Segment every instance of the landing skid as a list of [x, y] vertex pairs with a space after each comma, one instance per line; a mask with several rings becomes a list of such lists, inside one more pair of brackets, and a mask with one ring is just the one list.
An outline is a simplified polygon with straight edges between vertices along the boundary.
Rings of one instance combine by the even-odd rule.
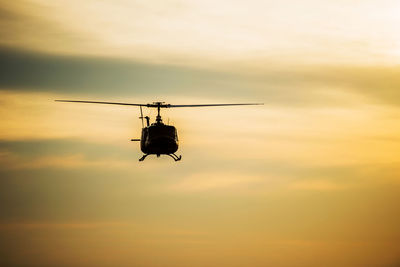
[[[167, 155], [174, 159], [174, 161], [180, 161], [182, 157], [181, 155], [179, 156], [175, 155], [177, 154], [171, 153], [173, 154], [164, 154]], [[138, 160], [140, 161], [144, 161], [144, 160], [148, 155], [149, 157], [149, 154], [145, 154]], [[157, 156], [159, 156], [158, 154]]]
[[180, 154], [179, 158], [176, 154], [172, 153], [173, 154], [166, 154], [171, 157], [176, 161], [180, 161], [182, 157]]

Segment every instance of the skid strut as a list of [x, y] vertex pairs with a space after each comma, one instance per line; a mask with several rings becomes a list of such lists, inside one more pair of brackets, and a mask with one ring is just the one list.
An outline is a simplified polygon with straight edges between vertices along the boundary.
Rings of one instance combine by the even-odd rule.
[[176, 154], [172, 153], [173, 154], [166, 154], [171, 157], [176, 161], [180, 161], [182, 157], [180, 154], [179, 158]]
[[139, 161], [143, 161], [149, 154], [144, 154], [139, 160]]

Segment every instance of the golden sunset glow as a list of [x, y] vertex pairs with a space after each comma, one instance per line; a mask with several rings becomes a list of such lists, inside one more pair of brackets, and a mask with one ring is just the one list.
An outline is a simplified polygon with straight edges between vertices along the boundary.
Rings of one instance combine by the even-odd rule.
[[[396, 0], [332, 1], [325, 0], [243, 1], [176, 0], [160, 1], [26, 0], [0, 1], [0, 211], [0, 266], [308, 266], [312, 267], [397, 266], [400, 262], [400, 166], [400, 2]], [[140, 108], [132, 107], [53, 102], [55, 98], [140, 103], [159, 101], [174, 104], [264, 102], [263, 106], [162, 109], [163, 120], [177, 126], [180, 144], [177, 154], [182, 154], [182, 162], [173, 162], [171, 158], [150, 156], [143, 162], [137, 162], [142, 155], [138, 143], [128, 141], [141, 135]], [[156, 111], [144, 108], [144, 113], [154, 120]]]

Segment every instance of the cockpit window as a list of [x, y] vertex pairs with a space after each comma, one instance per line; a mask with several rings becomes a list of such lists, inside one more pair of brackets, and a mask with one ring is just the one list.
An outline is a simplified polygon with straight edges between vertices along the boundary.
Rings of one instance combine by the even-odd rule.
[[175, 127], [171, 126], [152, 126], [150, 127], [149, 128], [149, 136], [153, 137], [158, 136], [169, 136], [175, 138], [176, 134], [176, 130]]

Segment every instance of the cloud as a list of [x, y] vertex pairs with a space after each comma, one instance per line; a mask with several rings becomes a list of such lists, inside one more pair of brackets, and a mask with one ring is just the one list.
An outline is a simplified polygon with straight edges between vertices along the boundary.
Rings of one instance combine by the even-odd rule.
[[0, 88], [15, 90], [70, 95], [77, 97], [92, 98], [96, 99], [122, 97], [146, 97], [150, 99], [181, 96], [207, 98], [222, 101], [232, 101], [245, 100], [263, 102], [272, 106], [309, 107], [318, 106], [322, 107], [331, 106], [348, 106], [364, 103], [399, 106], [400, 73], [398, 68], [387, 66], [315, 66], [290, 65], [282, 66], [263, 66], [255, 69], [249, 66], [238, 69], [221, 68], [217, 69], [210, 68], [206, 69], [165, 64], [153, 64], [136, 61], [107, 58], [76, 56], [60, 56], [27, 51], [10, 49], [2, 47], [0, 51], [0, 57], [3, 63], [0, 67]]
[[75, 47], [85, 39], [81, 34], [73, 31], [66, 25], [54, 19], [47, 13], [51, 5], [44, 3], [40, 3], [36, 1], [8, 1], [0, 0], [0, 44], [7, 47], [17, 47], [23, 49], [37, 49], [42, 51], [45, 47], [50, 48], [54, 51], [65, 51], [66, 47]]
[[248, 3], [227, 1], [156, 1], [151, 3], [119, 0], [98, 2], [90, 0], [84, 2], [74, 0], [64, 1], [32, 0], [30, 1], [3, 1], [3, 13], [7, 14], [1, 22], [0, 27], [3, 31], [0, 41], [4, 44], [43, 51], [70, 54], [110, 55], [119, 57], [138, 58], [155, 62], [176, 62], [206, 66], [213, 64], [241, 64], [241, 62], [257, 62], [264, 65], [279, 62], [306, 62], [311, 63], [343, 62], [350, 63], [355, 62], [367, 64], [371, 62], [392, 63], [398, 59], [397, 43], [399, 19], [396, 12], [398, 5], [397, 1], [388, 0], [382, 5], [377, 5], [372, 1], [353, 1], [345, 5], [340, 2], [308, 0], [300, 2], [296, 1], [283, 1], [276, 3], [269, 1], [252, 0]]
[[27, 222], [25, 223], [0, 223], [0, 229], [3, 230], [44, 230], [52, 230], [75, 229], [86, 229], [107, 228], [112, 228], [125, 227], [129, 226], [133, 227], [134, 225], [133, 223], [121, 222], [57, 222]]
[[333, 182], [333, 181], [326, 180], [322, 179], [316, 180], [303, 180], [296, 182], [294, 182], [289, 186], [295, 190], [301, 190], [320, 191], [332, 191], [339, 190], [348, 189], [348, 186], [344, 186], [344, 185]]
[[151, 64], [126, 60], [90, 57], [60, 56], [17, 50], [5, 49], [3, 46], [0, 50], [0, 58], [3, 63], [0, 67], [0, 88], [6, 89], [35, 91], [70, 94], [89, 95], [93, 97], [122, 95], [129, 96], [149, 96], [153, 99], [157, 97], [182, 94], [202, 96], [214, 91], [213, 95], [222, 95], [228, 91], [234, 95], [246, 94], [244, 84], [235, 84], [240, 82], [235, 74], [203, 70], [190, 67], [183, 67], [168, 65]]
[[97, 105], [63, 105], [53, 100], [61, 97], [50, 93], [43, 93], [25, 92], [9, 90], [5, 91], [0, 90], [1, 101], [0, 112], [1, 121], [0, 128], [0, 140], [64, 139], [69, 138], [93, 140], [104, 142], [122, 142], [126, 143], [130, 138], [139, 136], [141, 127], [139, 120], [135, 119], [132, 123], [132, 113], [139, 114], [138, 108], [116, 106], [111, 108]]
[[129, 170], [141, 154], [130, 146], [121, 146], [114, 144], [105, 144], [88, 142], [74, 139], [42, 139], [34, 140], [4, 141], [0, 141], [0, 170], [5, 171], [17, 171], [30, 170], [34, 171], [47, 170], [68, 170], [97, 169], [110, 170], [114, 169], [125, 170]]
[[102, 159], [88, 159], [82, 154], [78, 154], [58, 156], [38, 156], [34, 158], [24, 158], [12, 153], [8, 152], [0, 151], [0, 165], [3, 170], [7, 169], [11, 170], [16, 169], [16, 170], [27, 169], [46, 169], [50, 168], [57, 169], [68, 169], [91, 168], [118, 168], [118, 169], [130, 167], [133, 163], [119, 159], [106, 158]]
[[192, 174], [182, 178], [182, 180], [170, 186], [169, 189], [175, 192], [183, 192], [187, 193], [196, 192], [200, 192], [218, 190], [216, 191], [225, 190], [233, 190], [246, 188], [247, 186], [251, 186], [260, 182], [262, 178], [258, 176], [253, 176], [246, 174], [242, 174], [226, 172], [218, 172], [220, 173], [212, 172], [202, 172], [200, 173]]

